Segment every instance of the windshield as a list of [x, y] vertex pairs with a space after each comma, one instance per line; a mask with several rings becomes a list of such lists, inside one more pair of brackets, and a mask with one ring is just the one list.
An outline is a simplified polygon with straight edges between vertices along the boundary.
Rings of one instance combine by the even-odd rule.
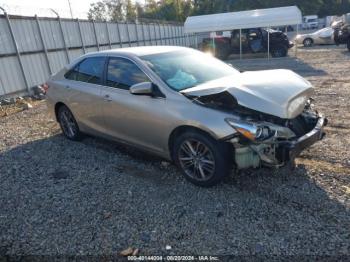
[[318, 34], [332, 34], [333, 33], [333, 29], [328, 27], [326, 28], [324, 28], [319, 30], [314, 33]]
[[164, 53], [154, 54], [140, 57], [169, 87], [177, 91], [179, 91], [198, 85], [220, 78], [240, 73], [231, 66], [211, 56], [198, 51], [190, 50], [182, 50], [180, 51], [175, 51]]

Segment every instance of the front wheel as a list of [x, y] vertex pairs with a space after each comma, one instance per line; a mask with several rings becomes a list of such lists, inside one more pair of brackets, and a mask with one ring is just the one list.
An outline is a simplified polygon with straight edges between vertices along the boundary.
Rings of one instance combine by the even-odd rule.
[[313, 40], [310, 38], [306, 38], [303, 42], [304, 47], [311, 47], [313, 44]]
[[182, 135], [176, 138], [173, 150], [173, 157], [176, 164], [181, 169], [182, 173], [186, 179], [196, 185], [204, 187], [210, 187], [220, 182], [230, 172], [232, 161], [232, 154], [229, 145], [223, 142], [217, 141], [208, 135], [200, 132], [192, 131], [181, 134]]
[[281, 57], [285, 57], [287, 55], [288, 51], [286, 47], [281, 45], [279, 46], [275, 46], [277, 47], [272, 48], [271, 53], [272, 57], [276, 58]]
[[230, 50], [224, 49], [222, 50], [217, 50], [216, 55], [216, 57], [222, 60], [227, 60], [230, 55]]

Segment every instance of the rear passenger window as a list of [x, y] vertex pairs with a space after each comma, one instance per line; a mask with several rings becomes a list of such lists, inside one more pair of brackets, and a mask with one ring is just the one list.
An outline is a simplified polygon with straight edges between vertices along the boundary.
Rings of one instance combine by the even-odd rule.
[[67, 73], [66, 72], [65, 78], [72, 80], [90, 83], [95, 84], [100, 84], [101, 82], [104, 66], [105, 61], [105, 57], [90, 57], [92, 58], [87, 58], [80, 63], [75, 67]]
[[110, 58], [108, 65], [107, 77], [106, 81], [106, 85], [109, 86], [122, 89], [129, 90], [130, 86], [143, 82], [150, 82], [149, 78], [140, 70], [138, 66], [129, 60], [122, 58]]

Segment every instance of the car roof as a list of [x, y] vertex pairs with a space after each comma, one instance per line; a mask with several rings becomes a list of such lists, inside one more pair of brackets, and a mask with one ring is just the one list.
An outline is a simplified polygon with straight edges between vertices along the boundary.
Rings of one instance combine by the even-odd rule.
[[122, 55], [127, 57], [131, 57], [136, 56], [138, 57], [147, 55], [165, 53], [174, 51], [187, 50], [193, 50], [193, 49], [185, 47], [175, 46], [141, 46], [139, 47], [134, 47], [120, 48], [114, 49], [95, 52], [91, 52], [81, 56], [76, 59], [75, 59], [65, 66], [67, 69], [71, 68], [81, 61], [86, 58], [99, 56], [104, 55], [111, 56], [116, 55]]
[[140, 56], [163, 53], [175, 51], [184, 50], [189, 49], [185, 47], [173, 46], [144, 46], [140, 47], [131, 47], [114, 49], [101, 51], [102, 52], [96, 52], [93, 54], [109, 54], [107, 55], [125, 54], [139, 56]]

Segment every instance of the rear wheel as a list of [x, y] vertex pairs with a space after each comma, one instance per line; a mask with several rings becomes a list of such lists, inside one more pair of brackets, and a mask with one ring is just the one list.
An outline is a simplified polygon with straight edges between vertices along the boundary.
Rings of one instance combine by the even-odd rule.
[[208, 135], [200, 132], [192, 131], [181, 134], [181, 135], [175, 139], [175, 144], [173, 150], [173, 157], [176, 164], [181, 169], [182, 173], [187, 180], [198, 186], [209, 187], [219, 183], [225, 176], [229, 174], [231, 168], [232, 160], [229, 146], [222, 142], [217, 141]]
[[217, 54], [217, 58], [221, 60], [227, 60], [228, 56], [228, 54]]
[[311, 47], [313, 44], [313, 40], [310, 38], [306, 38], [303, 42], [304, 47]]
[[224, 60], [228, 59], [229, 55], [230, 57], [230, 50], [226, 50], [224, 49], [222, 50], [217, 50], [217, 55], [216, 53], [217, 58], [222, 59], [220, 60]]
[[347, 44], [348, 51], [350, 52], [350, 39], [348, 39]]
[[59, 107], [57, 114], [57, 118], [63, 133], [68, 139], [75, 141], [81, 140], [82, 136], [77, 123], [72, 113], [67, 106], [63, 105]]
[[279, 45], [277, 46], [273, 48], [272, 47], [271, 53], [272, 57], [278, 58], [279, 57], [285, 57], [287, 55], [288, 51], [286, 47], [282, 45]]

